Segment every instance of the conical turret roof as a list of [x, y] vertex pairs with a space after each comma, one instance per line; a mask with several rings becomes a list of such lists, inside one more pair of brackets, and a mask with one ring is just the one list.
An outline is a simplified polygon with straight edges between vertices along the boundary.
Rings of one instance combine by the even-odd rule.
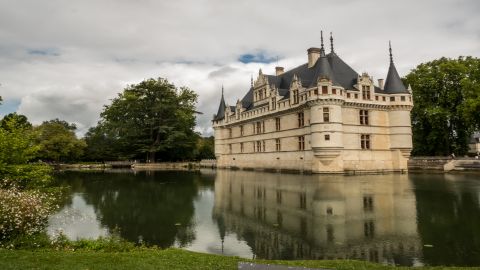
[[389, 44], [390, 58], [390, 64], [387, 76], [385, 82], [384, 89], [383, 89], [385, 93], [391, 94], [404, 93], [408, 93], [407, 89], [403, 83], [398, 73], [394, 64], [393, 59], [392, 53], [391, 44]]
[[216, 121], [221, 120], [225, 118], [225, 114], [226, 106], [224, 98], [223, 89], [223, 85], [222, 88], [222, 93], [220, 102], [218, 110], [216, 115], [215, 115], [213, 120]]

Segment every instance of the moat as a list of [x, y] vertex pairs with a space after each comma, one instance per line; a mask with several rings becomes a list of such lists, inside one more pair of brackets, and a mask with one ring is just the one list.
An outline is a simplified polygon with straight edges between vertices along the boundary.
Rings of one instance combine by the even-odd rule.
[[78, 172], [70, 171], [58, 173], [56, 177], [64, 185], [71, 188], [62, 208], [50, 218], [48, 232], [53, 235], [61, 231], [71, 239], [88, 238], [92, 239], [115, 233], [130, 241], [163, 247], [178, 247], [194, 251], [237, 256], [248, 258], [283, 259], [360, 259], [389, 264], [415, 266], [428, 265], [456, 265], [461, 266], [480, 265], [480, 174], [395, 174], [355, 176], [286, 174], [248, 171], [202, 170], [198, 172], [178, 171], [151, 171], [111, 170], [102, 172]]

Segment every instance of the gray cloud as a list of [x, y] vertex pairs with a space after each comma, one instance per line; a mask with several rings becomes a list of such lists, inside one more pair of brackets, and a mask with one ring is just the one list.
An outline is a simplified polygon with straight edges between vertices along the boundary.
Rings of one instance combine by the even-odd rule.
[[18, 111], [25, 114], [35, 123], [56, 117], [77, 123], [82, 133], [95, 124], [104, 105], [127, 85], [151, 77], [166, 77], [178, 86], [187, 86], [199, 93], [198, 110], [204, 113], [197, 118], [198, 130], [206, 135], [211, 133], [211, 116], [216, 112], [222, 83], [225, 87], [226, 103], [233, 104], [244, 95], [250, 84], [250, 76], [262, 68], [265, 73], [274, 73], [275, 63], [240, 63], [243, 56], [257, 52], [268, 52], [268, 62], [274, 57], [281, 56], [279, 64], [288, 70], [306, 61], [306, 48], [319, 45], [319, 30], [334, 31], [336, 52], [359, 73], [365, 71], [376, 78], [385, 77], [388, 66], [388, 40], [392, 40], [395, 60], [399, 72], [403, 75], [420, 63], [444, 56], [474, 55], [478, 57], [480, 53], [480, 3], [475, 0], [446, 1], [356, 1], [352, 0], [332, 1], [307, 0], [303, 1], [231, 1], [215, 0], [189, 1], [120, 0], [46, 1], [16, 1], [0, 0], [0, 94], [6, 102], [20, 100]]

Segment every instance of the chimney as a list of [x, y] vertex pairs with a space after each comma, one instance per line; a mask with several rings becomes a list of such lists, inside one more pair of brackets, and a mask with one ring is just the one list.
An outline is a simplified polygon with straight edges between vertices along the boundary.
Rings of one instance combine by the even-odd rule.
[[313, 67], [320, 56], [320, 48], [316, 48], [312, 47], [307, 50], [308, 56], [308, 68], [309, 68]]
[[379, 88], [383, 90], [384, 88], [384, 79], [378, 79], [378, 84]]
[[284, 67], [280, 67], [278, 66], [275, 68], [276, 72], [276, 76], [278, 76], [284, 73]]

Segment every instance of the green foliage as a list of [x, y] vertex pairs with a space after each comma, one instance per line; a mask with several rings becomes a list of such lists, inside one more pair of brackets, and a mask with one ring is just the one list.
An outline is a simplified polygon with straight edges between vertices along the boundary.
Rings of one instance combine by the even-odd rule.
[[214, 138], [212, 135], [211, 137], [203, 138], [199, 138], [197, 145], [197, 154], [196, 159], [200, 160], [205, 159], [215, 159], [214, 146]]
[[[144, 80], [138, 84], [129, 86], [108, 105], [101, 114], [102, 119], [97, 127], [90, 129], [86, 136], [86, 140], [89, 144], [87, 154], [88, 159], [104, 159], [114, 156], [118, 159], [145, 159], [149, 161], [161, 160], [163, 161], [193, 159], [193, 154], [198, 136], [193, 130], [195, 123], [195, 106], [197, 99], [197, 94], [185, 87], [177, 88], [165, 79], [159, 78]], [[104, 144], [111, 146], [106, 148]]]
[[61, 120], [55, 119], [56, 120], [45, 121], [39, 126], [35, 128], [36, 141], [39, 148], [37, 157], [43, 160], [54, 161], [54, 162], [78, 160], [83, 154], [86, 145], [85, 141], [76, 138], [75, 133], [76, 126]]
[[23, 122], [17, 122], [22, 119], [18, 117], [6, 117], [1, 121], [0, 134], [0, 168], [2, 164], [23, 164], [33, 159], [36, 155], [39, 149], [39, 147], [34, 144], [33, 134], [30, 128]]
[[467, 153], [469, 140], [473, 131], [480, 129], [480, 59], [471, 57], [460, 57], [456, 59], [443, 58], [419, 65], [406, 76], [406, 81], [413, 88], [414, 107], [412, 114], [413, 144], [414, 144], [413, 155], [448, 155], [453, 152], [461, 155]]
[[8, 165], [0, 166], [0, 188], [7, 188], [14, 187], [22, 189], [39, 189], [51, 187], [53, 184], [53, 180], [52, 173], [53, 169], [49, 166], [42, 164], [18, 164], [16, 165]]
[[[26, 116], [17, 114], [18, 113], [11, 113], [7, 115], [0, 121], [0, 128], [5, 129], [3, 130], [11, 131], [11, 127], [12, 128], [23, 130], [28, 130], [32, 128], [32, 125], [28, 120]], [[12, 126], [13, 123], [13, 128]]]

